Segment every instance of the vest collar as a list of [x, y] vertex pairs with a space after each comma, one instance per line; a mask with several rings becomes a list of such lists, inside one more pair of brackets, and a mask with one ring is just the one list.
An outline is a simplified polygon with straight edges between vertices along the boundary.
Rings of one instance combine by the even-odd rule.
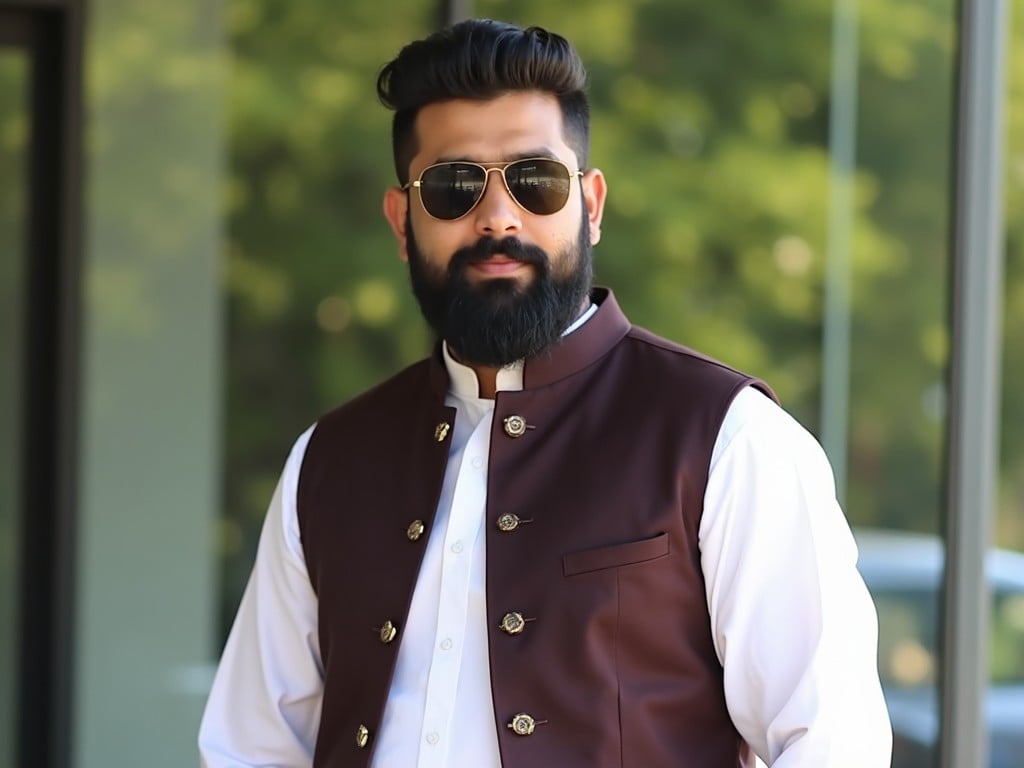
[[[592, 317], [580, 327], [540, 354], [525, 361], [523, 373], [523, 388], [528, 389], [546, 386], [582, 370], [599, 359], [624, 337], [631, 327], [610, 289], [597, 287], [591, 291], [591, 301], [599, 307]], [[440, 341], [437, 342], [430, 358], [430, 379], [432, 392], [442, 398], [449, 390], [449, 381]]]

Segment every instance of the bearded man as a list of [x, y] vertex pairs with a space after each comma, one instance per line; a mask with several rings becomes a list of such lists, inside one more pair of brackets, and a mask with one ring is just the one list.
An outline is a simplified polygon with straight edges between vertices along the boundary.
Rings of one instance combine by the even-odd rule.
[[889, 764], [891, 733], [875, 666], [877, 624], [874, 608], [856, 568], [856, 548], [837, 502], [829, 465], [816, 441], [779, 407], [765, 384], [630, 324], [609, 290], [591, 287], [592, 246], [599, 242], [607, 182], [588, 161], [589, 121], [583, 65], [565, 38], [539, 29], [474, 19], [407, 45], [379, 76], [380, 98], [394, 110], [393, 146], [399, 185], [386, 191], [383, 210], [409, 268], [414, 295], [440, 340], [431, 356], [321, 418], [296, 442], [271, 503], [252, 575], [222, 658], [199, 735], [203, 766], [630, 768], [752, 766], [757, 758], [777, 768], [881, 768]]

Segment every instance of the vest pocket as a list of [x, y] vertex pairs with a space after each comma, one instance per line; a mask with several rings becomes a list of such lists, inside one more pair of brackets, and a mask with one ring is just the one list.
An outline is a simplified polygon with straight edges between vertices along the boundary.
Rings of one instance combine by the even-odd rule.
[[664, 532], [650, 538], [571, 553], [563, 555], [563, 574], [569, 576], [644, 562], [662, 557], [670, 552], [668, 533]]

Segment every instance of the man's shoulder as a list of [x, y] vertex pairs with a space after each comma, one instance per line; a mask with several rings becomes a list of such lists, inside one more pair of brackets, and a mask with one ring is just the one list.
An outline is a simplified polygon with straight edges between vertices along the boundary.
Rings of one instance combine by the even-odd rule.
[[676, 372], [680, 375], [689, 375], [725, 381], [740, 381], [755, 382], [756, 378], [716, 358], [674, 341], [665, 338], [641, 326], [632, 325], [624, 340], [624, 350], [635, 364], [656, 369], [660, 372]]

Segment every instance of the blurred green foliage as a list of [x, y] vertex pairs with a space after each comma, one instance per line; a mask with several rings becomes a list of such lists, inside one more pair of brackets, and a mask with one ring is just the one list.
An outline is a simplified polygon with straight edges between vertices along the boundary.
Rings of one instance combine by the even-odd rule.
[[1024, 390], [1024, 0], [1015, 0], [1011, 4], [1011, 23], [1007, 43], [1008, 65], [1008, 97], [1005, 103], [1006, 171], [1005, 181], [1006, 251], [1004, 290], [1004, 314], [1002, 350], [1003, 380], [1000, 415], [1002, 428], [1001, 433], [1000, 513], [996, 523], [996, 545], [1024, 550], [1024, 400], [1021, 395]]
[[[769, 380], [789, 409], [813, 430], [818, 427], [830, 173], [829, 146], [833, 4], [830, 0], [749, 0], [716, 4], [668, 0], [596, 0], [562, 4], [538, 0], [476, 0], [475, 14], [548, 27], [573, 40], [590, 69], [593, 112], [591, 163], [602, 168], [611, 185], [602, 240], [595, 257], [598, 282], [612, 286], [633, 321]], [[431, 340], [408, 291], [404, 266], [379, 211], [383, 189], [394, 182], [390, 151], [390, 114], [375, 101], [375, 74], [404, 44], [436, 28], [437, 5], [419, 0], [345, 3], [231, 0], [230, 161], [224, 196], [229, 236], [225, 270], [229, 303], [226, 521], [224, 535], [230, 613], [250, 565], [260, 522], [290, 440], [322, 413], [424, 354]], [[935, 532], [940, 527], [945, 418], [957, 3], [952, 0], [864, 0], [859, 3], [858, 119], [852, 219], [852, 358], [848, 514], [857, 523]], [[1009, 155], [1006, 377], [1019, 388], [1024, 376], [1019, 330], [1024, 324], [1024, 142], [1023, 26], [1016, 24], [1010, 115], [1015, 129]], [[1007, 427], [1003, 440], [1009, 545], [1024, 547], [1024, 437]], [[1024, 423], [1008, 383], [1003, 411], [1007, 425]]]

